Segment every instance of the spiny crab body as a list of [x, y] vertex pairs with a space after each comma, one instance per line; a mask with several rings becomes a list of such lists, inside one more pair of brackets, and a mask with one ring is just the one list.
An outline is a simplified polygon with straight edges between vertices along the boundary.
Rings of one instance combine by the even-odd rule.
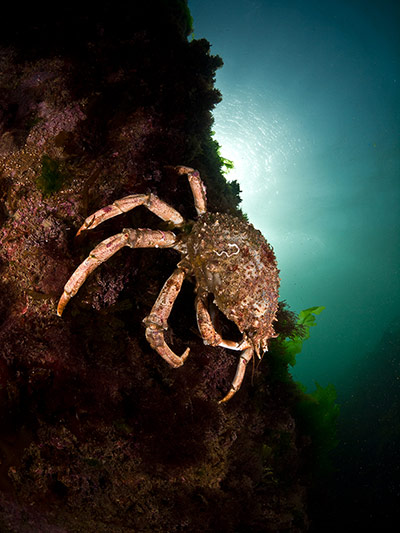
[[[205, 188], [197, 170], [181, 166], [175, 169], [181, 174], [187, 174], [193, 195], [198, 218], [188, 234], [176, 235], [172, 232], [146, 229], [126, 229], [100, 243], [76, 270], [66, 284], [58, 305], [57, 312], [60, 317], [69, 300], [74, 296], [91, 272], [124, 246], [135, 248], [142, 247], [173, 248], [181, 253], [182, 259], [163, 287], [150, 313], [143, 321], [146, 326], [146, 337], [151, 346], [173, 367], [181, 367], [189, 353], [189, 348], [180, 356], [176, 355], [164, 341], [164, 332], [168, 327], [167, 321], [185, 277], [194, 277], [196, 285], [196, 298], [195, 303], [198, 327], [205, 344], [241, 351], [237, 369], [231, 388], [221, 402], [229, 400], [241, 386], [247, 365], [255, 353], [260, 357], [267, 349], [268, 339], [276, 336], [273, 327], [278, 305], [279, 273], [273, 251], [260, 232], [251, 225], [237, 217], [226, 214], [207, 212]], [[184, 219], [176, 210], [152, 194], [134, 194], [116, 201], [112, 204], [99, 210], [87, 218], [78, 233], [95, 227], [103, 221], [141, 205], [145, 206], [162, 219], [179, 228], [184, 225]], [[213, 302], [228, 319], [234, 322], [242, 335], [241, 341], [224, 340], [215, 329], [209, 307], [209, 296], [213, 296]]]

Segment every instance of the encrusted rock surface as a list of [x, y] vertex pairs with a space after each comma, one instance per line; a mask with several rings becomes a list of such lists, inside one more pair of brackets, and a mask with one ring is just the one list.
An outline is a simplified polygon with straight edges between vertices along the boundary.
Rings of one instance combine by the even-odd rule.
[[180, 255], [170, 250], [122, 250], [90, 277], [60, 320], [55, 313], [56, 303], [70, 274], [96, 243], [124, 227], [161, 227], [159, 220], [142, 208], [110, 221], [76, 240], [73, 235], [88, 214], [126, 194], [152, 191], [190, 218], [195, 217], [189, 186], [167, 166], [185, 164], [199, 169], [208, 189], [210, 210], [238, 213], [235, 187], [225, 184], [210, 130], [211, 110], [221, 97], [212, 84], [221, 59], [210, 55], [208, 42], [187, 39], [191, 20], [184, 2], [146, 1], [146, 6], [117, 2], [89, 11], [75, 1], [59, 9], [64, 12], [36, 12], [32, 6], [7, 28], [3, 20], [0, 42], [0, 419], [0, 530], [6, 532], [92, 533], [110, 532], [307, 531], [308, 526], [303, 451], [307, 443], [298, 433], [291, 408], [293, 385], [274, 378], [268, 356], [251, 377], [251, 368], [240, 392], [224, 407], [216, 403], [228, 389], [236, 367], [237, 353], [204, 346], [196, 330], [193, 286], [186, 282], [171, 317], [168, 341], [179, 350], [190, 345], [191, 358], [178, 370], [171, 369], [146, 343], [142, 320], [148, 313], [164, 281], [172, 271]]

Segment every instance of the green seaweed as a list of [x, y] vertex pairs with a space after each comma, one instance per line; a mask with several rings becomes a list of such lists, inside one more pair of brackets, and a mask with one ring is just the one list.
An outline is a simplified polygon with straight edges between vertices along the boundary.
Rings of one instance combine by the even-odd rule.
[[305, 393], [305, 387], [300, 384], [297, 384], [300, 394], [299, 399], [295, 407], [295, 414], [298, 427], [302, 434], [310, 435], [312, 440], [311, 450], [312, 449], [313, 462], [319, 471], [326, 471], [331, 469], [331, 461], [330, 452], [338, 445], [337, 430], [337, 424], [340, 411], [340, 407], [336, 402], [337, 396], [336, 387], [332, 384], [328, 384], [325, 388], [316, 382], [316, 388], [314, 392], [310, 393]]
[[316, 315], [318, 315], [326, 308], [323, 306], [316, 306], [304, 310], [299, 313], [297, 324], [298, 327], [295, 334], [284, 340], [282, 344], [285, 356], [286, 362], [292, 366], [296, 365], [296, 355], [301, 352], [304, 341], [310, 337], [310, 328], [316, 325]]
[[[320, 473], [325, 472], [331, 469], [331, 461], [330, 452], [338, 445], [337, 432], [337, 425], [340, 409], [336, 402], [337, 396], [336, 387], [332, 384], [328, 384], [325, 388], [315, 381], [316, 388], [314, 392], [306, 393], [306, 387], [300, 383], [296, 383], [298, 399], [294, 409], [297, 425], [302, 434], [311, 435], [311, 448], [314, 467]], [[310, 328], [316, 326], [317, 322], [316, 316], [326, 308], [322, 306], [316, 306], [301, 311], [298, 316], [296, 333], [282, 342], [288, 364], [294, 366], [296, 362], [296, 355], [301, 352], [304, 341], [310, 337]]]
[[227, 175], [230, 171], [234, 169], [234, 162], [231, 160], [224, 157], [223, 156], [221, 152], [222, 148], [218, 141], [214, 138], [215, 134], [215, 131], [211, 131], [211, 135], [212, 137], [211, 142], [219, 160], [220, 165], [220, 169], [223, 175]]
[[59, 191], [64, 183], [65, 175], [60, 171], [61, 164], [57, 161], [52, 159], [46, 154], [44, 154], [41, 159], [42, 168], [40, 176], [37, 178], [36, 183], [37, 187], [42, 191], [45, 196], [49, 196]]
[[[337, 426], [340, 408], [336, 402], [337, 396], [336, 389], [333, 384], [328, 384], [325, 388], [316, 382], [316, 390], [311, 393], [306, 393], [306, 387], [299, 383], [292, 383], [293, 391], [293, 413], [299, 435], [304, 435], [310, 437], [310, 468], [317, 475], [321, 475], [331, 470], [331, 451], [338, 445], [337, 432]], [[278, 321], [279, 326], [283, 329], [281, 335], [271, 347], [272, 363], [271, 369], [273, 378], [284, 383], [290, 384], [291, 382], [288, 365], [294, 366], [296, 362], [296, 357], [302, 350], [303, 342], [310, 337], [310, 328], [317, 325], [317, 316], [326, 308], [322, 306], [317, 306], [306, 309], [300, 312], [295, 323], [295, 315], [287, 310], [284, 303]]]

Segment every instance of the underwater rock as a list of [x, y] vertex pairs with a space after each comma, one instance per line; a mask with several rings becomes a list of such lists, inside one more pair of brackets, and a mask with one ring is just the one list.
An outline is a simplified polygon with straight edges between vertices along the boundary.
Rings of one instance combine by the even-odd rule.
[[224, 407], [216, 403], [229, 388], [237, 364], [237, 353], [203, 345], [196, 328], [193, 286], [186, 281], [170, 319], [169, 342], [176, 347], [191, 346], [191, 359], [178, 370], [171, 369], [145, 341], [143, 321], [164, 282], [174, 269], [178, 254], [172, 250], [122, 250], [90, 277], [61, 320], [54, 311], [68, 277], [94, 244], [125, 227], [163, 227], [155, 216], [141, 208], [112, 220], [89, 234], [74, 240], [74, 233], [88, 214], [126, 194], [152, 191], [188, 218], [195, 218], [191, 194], [185, 179], [180, 179], [168, 166], [185, 163], [199, 169], [206, 182], [210, 209], [239, 215], [237, 191], [223, 180], [220, 160], [211, 137], [212, 109], [221, 98], [214, 86], [215, 71], [223, 62], [210, 54], [208, 41], [188, 41], [192, 21], [185, 1], [147, 1], [146, 6], [117, 2], [92, 11], [73, 2], [52, 12], [36, 12], [32, 7], [2, 29], [0, 40], [0, 290], [0, 427], [0, 530], [8, 532], [170, 532], [307, 531], [307, 479], [303, 454], [308, 442], [300, 438], [292, 412], [294, 384], [273, 378], [267, 355], [251, 377], [250, 371], [239, 393]]

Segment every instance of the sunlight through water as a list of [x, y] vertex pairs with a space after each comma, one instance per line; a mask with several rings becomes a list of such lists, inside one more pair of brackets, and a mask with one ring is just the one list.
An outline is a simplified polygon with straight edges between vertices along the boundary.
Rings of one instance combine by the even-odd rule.
[[275, 247], [284, 268], [285, 261], [292, 255], [293, 245], [301, 245], [307, 256], [318, 254], [325, 246], [322, 236], [318, 234], [317, 228], [294, 227], [287, 215], [289, 207], [296, 205], [300, 208], [304, 200], [295, 184], [300, 182], [300, 162], [310, 154], [313, 142], [293, 113], [272, 91], [257, 92], [254, 88], [231, 86], [226, 97], [214, 113], [215, 122], [214, 127], [216, 139], [221, 146], [221, 156], [232, 161], [235, 167], [227, 173], [227, 179], [231, 181], [235, 180], [240, 184], [243, 211], [248, 215], [251, 222], [264, 233]]
[[363, 6], [362, 13], [349, 2], [312, 3], [294, 2], [291, 8], [279, 1], [263, 2], [250, 0], [233, 4], [230, 10], [222, 0], [208, 4], [192, 1], [196, 38], [206, 37], [212, 44], [211, 52], [224, 58], [224, 67], [217, 72], [216, 84], [224, 99], [215, 108], [213, 129], [223, 157], [233, 161], [234, 169], [227, 174], [227, 180], [235, 180], [240, 184], [243, 212], [274, 248], [281, 273], [280, 297], [296, 312], [315, 306], [325, 306], [293, 370], [295, 377], [312, 389], [316, 380], [323, 386], [333, 381], [339, 387], [347, 379], [353, 366], [379, 342], [392, 317], [398, 316], [400, 289], [398, 231], [400, 212], [398, 129], [399, 119], [398, 63], [395, 54], [398, 35], [381, 9]]

